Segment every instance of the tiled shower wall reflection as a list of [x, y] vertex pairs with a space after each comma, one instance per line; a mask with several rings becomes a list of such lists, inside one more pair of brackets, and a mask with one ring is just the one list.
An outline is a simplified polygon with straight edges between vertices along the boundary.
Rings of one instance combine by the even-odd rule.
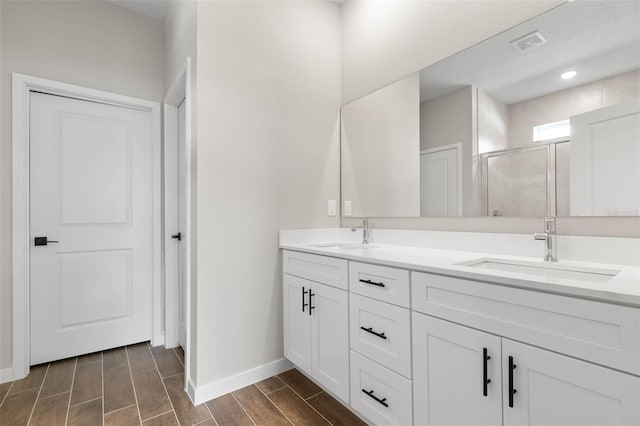
[[568, 216], [570, 212], [569, 207], [569, 142], [544, 145], [538, 147], [525, 149], [511, 150], [489, 155], [482, 158], [486, 172], [485, 193], [487, 204], [487, 215], [492, 216], [542, 216], [549, 215]]
[[[571, 116], [636, 99], [640, 96], [640, 70], [636, 70], [506, 106], [486, 93], [479, 91], [478, 100], [478, 111], [479, 153], [485, 171], [484, 186], [485, 214], [492, 216], [542, 216], [547, 215], [570, 216], [570, 194], [569, 181], [570, 143], [566, 142], [537, 147], [532, 140], [532, 130], [534, 126], [569, 119]], [[555, 155], [547, 155], [547, 149], [555, 151]]]

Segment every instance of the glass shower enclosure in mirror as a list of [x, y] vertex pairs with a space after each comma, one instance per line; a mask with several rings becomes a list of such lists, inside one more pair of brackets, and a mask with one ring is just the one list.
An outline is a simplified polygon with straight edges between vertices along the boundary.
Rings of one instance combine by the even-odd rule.
[[546, 216], [640, 216], [640, 1], [575, 1], [561, 6], [342, 107], [342, 183], [343, 215], [358, 217]]

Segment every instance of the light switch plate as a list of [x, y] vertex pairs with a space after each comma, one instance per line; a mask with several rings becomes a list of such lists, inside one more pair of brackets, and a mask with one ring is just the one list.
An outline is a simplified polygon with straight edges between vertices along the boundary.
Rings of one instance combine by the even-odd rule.
[[335, 217], [336, 215], [336, 208], [337, 208], [336, 204], [336, 200], [328, 200], [327, 211], [328, 216], [331, 217]]
[[352, 201], [345, 200], [344, 203], [344, 215], [345, 217], [349, 217], [352, 216]]

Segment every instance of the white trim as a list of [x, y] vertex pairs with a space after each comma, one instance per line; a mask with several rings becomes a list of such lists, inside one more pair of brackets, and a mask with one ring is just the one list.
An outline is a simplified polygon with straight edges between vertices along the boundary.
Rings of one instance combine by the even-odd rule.
[[179, 250], [178, 245], [170, 236], [180, 230], [176, 227], [178, 221], [178, 195], [175, 184], [178, 179], [178, 168], [175, 161], [178, 155], [178, 128], [177, 124], [178, 116], [178, 108], [165, 102], [163, 106], [164, 141], [163, 154], [164, 177], [163, 181], [164, 205], [164, 226], [165, 232], [163, 236], [164, 260], [164, 298], [165, 320], [165, 347], [170, 348], [178, 346], [178, 327], [179, 317], [177, 284], [173, 278], [177, 275]]
[[[187, 57], [185, 65], [179, 73], [165, 96], [164, 104], [165, 118], [164, 160], [165, 180], [164, 194], [165, 198], [165, 276], [171, 276], [174, 270], [178, 252], [170, 237], [173, 232], [177, 219], [178, 195], [167, 182], [177, 178], [178, 171], [176, 161], [178, 150], [178, 137], [176, 124], [178, 116], [178, 107], [184, 100], [185, 106], [185, 138], [186, 170], [185, 219], [184, 240], [186, 245], [185, 250], [185, 316], [186, 339], [184, 351], [185, 379], [185, 390], [189, 393], [191, 373], [190, 357], [191, 351], [191, 266], [192, 231], [191, 216], [191, 178], [192, 122], [192, 102], [191, 59]], [[179, 337], [179, 329], [177, 283], [165, 280], [165, 325], [166, 347], [173, 347], [178, 345]]]
[[202, 403], [249, 385], [268, 378], [293, 368], [293, 364], [286, 358], [282, 358], [277, 360], [242, 372], [202, 386], [196, 387], [195, 389], [191, 388], [192, 384], [189, 383], [190, 390], [189, 395], [194, 405]]
[[29, 93], [34, 90], [44, 93], [103, 103], [118, 106], [150, 111], [152, 118], [153, 157], [154, 163], [152, 172], [154, 181], [152, 201], [153, 205], [152, 227], [153, 231], [152, 276], [152, 327], [150, 334], [153, 345], [162, 344], [162, 309], [158, 303], [161, 299], [161, 249], [159, 236], [161, 235], [161, 173], [160, 104], [155, 102], [16, 73], [12, 73], [12, 249], [13, 333], [12, 348], [13, 354], [12, 369], [15, 380], [26, 377], [29, 371], [29, 241]]
[[420, 150], [420, 155], [430, 154], [451, 149], [456, 149], [457, 172], [458, 188], [457, 194], [458, 198], [458, 216], [461, 217], [463, 208], [462, 204], [463, 202], [463, 178], [462, 171], [463, 167], [462, 160], [462, 143], [454, 143], [452, 144], [444, 145], [437, 147], [428, 149]]
[[0, 369], [0, 384], [12, 381], [14, 380], [13, 369], [12, 367], [10, 367], [6, 368]]
[[178, 291], [177, 283], [170, 278], [175, 276], [177, 267], [178, 245], [171, 239], [171, 235], [179, 231], [176, 226], [178, 221], [178, 194], [175, 183], [178, 179], [178, 168], [176, 162], [178, 155], [178, 142], [179, 138], [177, 125], [178, 115], [178, 108], [182, 101], [186, 101], [186, 74], [187, 70], [185, 65], [166, 94], [163, 106], [164, 113], [164, 218], [166, 231], [164, 237], [164, 252], [165, 260], [164, 264], [165, 302], [165, 345], [168, 349], [179, 345]]

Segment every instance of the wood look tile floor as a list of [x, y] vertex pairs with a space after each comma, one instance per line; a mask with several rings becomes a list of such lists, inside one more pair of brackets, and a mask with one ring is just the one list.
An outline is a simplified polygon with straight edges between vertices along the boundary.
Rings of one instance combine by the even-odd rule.
[[17, 425], [89, 425], [121, 426], [136, 425], [200, 425], [204, 426], [249, 425], [365, 425], [361, 420], [296, 369], [288, 371], [194, 407], [184, 391], [183, 362], [184, 354], [181, 348], [167, 350], [163, 347], [152, 347], [147, 343], [138, 344], [54, 362], [32, 367], [29, 376], [21, 380], [0, 384], [0, 426]]

